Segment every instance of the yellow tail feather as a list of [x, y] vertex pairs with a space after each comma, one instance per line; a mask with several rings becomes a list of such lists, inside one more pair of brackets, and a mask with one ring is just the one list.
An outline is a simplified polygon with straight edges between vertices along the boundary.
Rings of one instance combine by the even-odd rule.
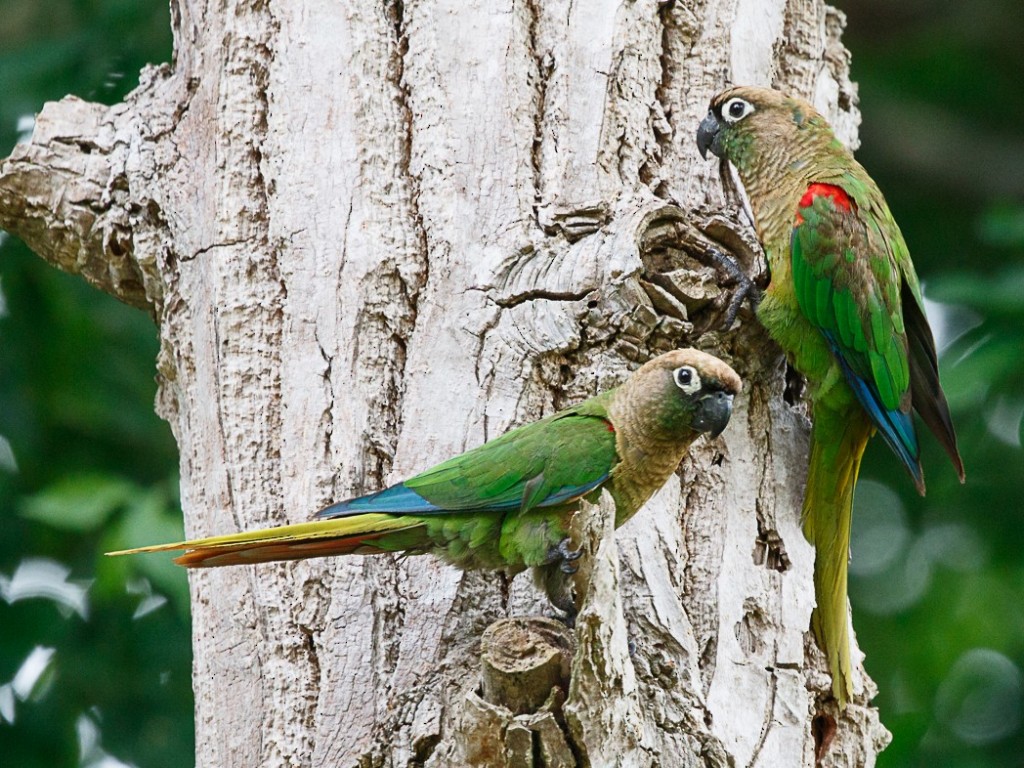
[[826, 655], [833, 681], [832, 691], [842, 710], [852, 695], [851, 666], [847, 598], [847, 577], [853, 497], [862, 457], [867, 441], [875, 429], [861, 410], [838, 412], [815, 407], [808, 477], [803, 508], [803, 526], [805, 535], [815, 548], [814, 586], [817, 605], [812, 618], [812, 629]]
[[414, 518], [374, 513], [297, 524], [168, 544], [156, 545], [106, 553], [113, 556], [165, 551], [184, 550], [184, 554], [175, 558], [175, 562], [187, 567], [208, 567], [300, 559], [323, 556], [386, 551], [367, 543], [388, 534], [415, 528], [423, 524]]

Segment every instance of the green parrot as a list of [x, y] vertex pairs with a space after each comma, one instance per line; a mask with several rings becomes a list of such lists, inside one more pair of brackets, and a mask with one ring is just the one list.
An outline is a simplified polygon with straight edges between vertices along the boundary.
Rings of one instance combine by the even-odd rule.
[[117, 555], [169, 550], [185, 550], [175, 561], [187, 567], [210, 567], [348, 554], [371, 554], [387, 552], [432, 553], [459, 567], [499, 569], [515, 573], [532, 566], [554, 605], [571, 616], [576, 613], [565, 574], [574, 573], [579, 551], [570, 548], [570, 520], [582, 500], [595, 501], [603, 488], [609, 491], [616, 508], [616, 526], [625, 522], [670, 478], [693, 441], [704, 431], [715, 437], [726, 427], [741, 380], [727, 364], [709, 354], [686, 348], [658, 356], [639, 368], [620, 386], [536, 422], [521, 427], [377, 493], [335, 503], [319, 511], [316, 521], [111, 553]]
[[933, 337], [926, 318], [919, 284], [904, 240], [878, 187], [835, 135], [825, 119], [806, 102], [766, 88], [735, 87], [716, 94], [696, 134], [698, 148], [705, 158], [708, 150], [731, 165], [768, 260], [771, 280], [757, 308], [757, 317], [807, 381], [813, 420], [808, 476], [802, 515], [804, 533], [816, 550], [814, 581], [817, 606], [811, 624], [830, 664], [833, 695], [842, 709], [852, 695], [847, 602], [847, 568], [854, 487], [867, 441], [877, 430], [910, 474], [921, 495], [925, 487], [912, 411], [916, 411], [950, 456], [962, 483], [964, 472], [946, 399], [940, 386]]

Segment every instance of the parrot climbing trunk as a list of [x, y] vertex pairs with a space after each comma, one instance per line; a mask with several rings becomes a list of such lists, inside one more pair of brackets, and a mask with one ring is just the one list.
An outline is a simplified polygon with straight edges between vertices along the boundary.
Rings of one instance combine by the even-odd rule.
[[862, 456], [869, 438], [874, 430], [869, 419], [861, 412], [836, 412], [819, 406], [814, 410], [809, 467], [802, 516], [804, 534], [816, 550], [814, 581], [817, 603], [812, 620], [813, 629], [826, 654], [833, 682], [833, 694], [842, 707], [852, 694], [847, 597], [847, 577], [853, 498]]
[[846, 592], [853, 491], [866, 441], [877, 430], [908, 472], [921, 494], [926, 490], [915, 411], [947, 452], [962, 483], [965, 477], [948, 404], [939, 382], [938, 361], [921, 290], [905, 241], [877, 185], [811, 104], [770, 89], [738, 86], [714, 96], [695, 136], [700, 153], [719, 156], [736, 172], [769, 265], [770, 281], [757, 308], [757, 317], [807, 382], [813, 420], [811, 457], [804, 503], [804, 531], [816, 550], [814, 581], [817, 604], [812, 625], [829, 661], [835, 698], [842, 709], [852, 695]]
[[616, 505], [616, 525], [624, 523], [669, 479], [695, 439], [704, 433], [717, 438], [730, 419], [733, 399], [742, 387], [738, 375], [723, 361], [692, 348], [665, 353], [647, 362], [620, 386], [536, 422], [520, 427], [382, 491], [332, 504], [320, 511], [312, 522], [140, 548], [110, 554], [184, 550], [175, 562], [188, 567], [235, 565], [336, 555], [402, 552], [412, 554], [431, 553], [459, 567], [499, 569], [513, 574], [532, 566], [553, 604], [571, 616], [575, 611], [568, 580], [580, 551], [570, 548], [571, 519], [583, 500], [594, 501], [606, 489]]

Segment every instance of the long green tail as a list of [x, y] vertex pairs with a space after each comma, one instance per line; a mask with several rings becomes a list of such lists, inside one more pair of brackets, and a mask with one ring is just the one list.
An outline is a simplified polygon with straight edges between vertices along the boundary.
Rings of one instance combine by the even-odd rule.
[[862, 410], [837, 412], [821, 407], [815, 407], [808, 477], [803, 508], [803, 527], [805, 535], [815, 548], [814, 586], [817, 605], [812, 617], [812, 628], [826, 655], [833, 680], [832, 689], [840, 708], [844, 708], [852, 693], [847, 597], [847, 577], [853, 496], [862, 457], [867, 441], [875, 430]]
[[416, 528], [423, 524], [418, 518], [374, 513], [370, 513], [327, 520], [303, 523], [169, 544], [157, 545], [107, 553], [112, 556], [162, 551], [185, 550], [184, 554], [176, 558], [174, 562], [187, 567], [209, 567], [246, 564], [348, 554], [368, 554], [391, 550], [373, 546], [373, 542], [387, 535]]

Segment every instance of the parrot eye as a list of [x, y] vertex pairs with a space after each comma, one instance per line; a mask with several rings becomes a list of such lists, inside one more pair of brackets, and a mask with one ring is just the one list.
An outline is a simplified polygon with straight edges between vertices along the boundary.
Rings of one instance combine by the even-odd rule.
[[726, 102], [722, 108], [722, 116], [725, 122], [732, 124], [737, 122], [754, 111], [754, 106], [742, 98], [734, 97]]
[[677, 369], [673, 372], [673, 377], [676, 384], [685, 394], [690, 395], [695, 393], [700, 390], [702, 385], [700, 377], [694, 368], [688, 366], [684, 366]]

